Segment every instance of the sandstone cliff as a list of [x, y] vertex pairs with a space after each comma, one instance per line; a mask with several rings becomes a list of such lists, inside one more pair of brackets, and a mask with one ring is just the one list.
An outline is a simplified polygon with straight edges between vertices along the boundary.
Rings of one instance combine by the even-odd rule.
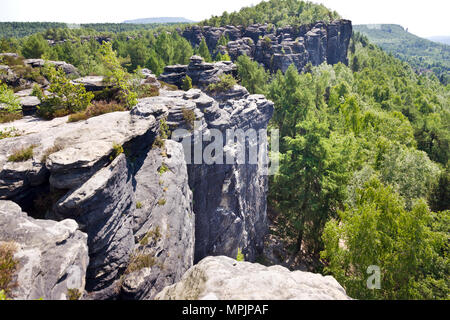
[[266, 24], [256, 24], [245, 28], [237, 26], [216, 27], [204, 26], [196, 26], [188, 27], [182, 31], [182, 35], [194, 46], [199, 45], [203, 37], [211, 51], [215, 50], [221, 36], [227, 37], [230, 41], [226, 46], [218, 48], [221, 53], [227, 52], [234, 62], [239, 55], [245, 54], [264, 65], [266, 69], [273, 71], [279, 70], [286, 71], [290, 64], [294, 64], [300, 72], [310, 62], [315, 66], [325, 62], [332, 65], [340, 62], [347, 64], [347, 51], [352, 32], [352, 25], [350, 20], [337, 20], [330, 23], [319, 22], [309, 25], [303, 25], [296, 27], [287, 26], [279, 28]]

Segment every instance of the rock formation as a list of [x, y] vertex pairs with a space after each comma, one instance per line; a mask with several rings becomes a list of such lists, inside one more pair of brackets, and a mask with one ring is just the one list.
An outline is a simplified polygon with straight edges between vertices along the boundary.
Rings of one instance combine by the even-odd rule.
[[[131, 111], [110, 113], [79, 122], [67, 123], [67, 116], [46, 122], [28, 117], [13, 123], [21, 136], [0, 140], [0, 198], [16, 201], [30, 216], [62, 221], [75, 220], [88, 237], [89, 259], [86, 274], [86, 299], [122, 298], [127, 299], [149, 299], [165, 287], [179, 280], [186, 270], [196, 261], [210, 254], [235, 256], [240, 247], [249, 259], [254, 259], [262, 249], [262, 242], [266, 229], [266, 200], [267, 178], [261, 170], [262, 163], [248, 164], [194, 164], [184, 155], [190, 152], [181, 142], [169, 140], [158, 146], [155, 142], [160, 130], [161, 121], [166, 121], [172, 131], [183, 129], [185, 134], [184, 141], [193, 140], [200, 134], [206, 139], [212, 135], [212, 128], [225, 134], [227, 129], [265, 129], [272, 114], [273, 103], [258, 95], [249, 95], [246, 89], [237, 85], [228, 92], [207, 94], [196, 88], [187, 92], [161, 90], [159, 96], [142, 99]], [[196, 82], [207, 84], [218, 80], [216, 68], [202, 70], [203, 61], [197, 62], [194, 56], [193, 63], [198, 68], [191, 73]], [[32, 146], [33, 154], [31, 159], [21, 162], [8, 161], [9, 156], [15, 151]], [[236, 68], [231, 64], [223, 64], [223, 73]], [[224, 147], [235, 153], [237, 147], [235, 143]], [[148, 75], [144, 81], [157, 81]], [[195, 115], [191, 120], [185, 112]], [[4, 123], [1, 128], [12, 125]], [[206, 148], [206, 142], [199, 147]]]
[[192, 84], [198, 86], [204, 87], [212, 83], [218, 82], [221, 75], [226, 74], [236, 74], [236, 65], [229, 61], [224, 61], [213, 63], [206, 63], [202, 57], [198, 56], [191, 57], [189, 65], [180, 65], [168, 66], [164, 68], [164, 73], [160, 75], [159, 80], [181, 87], [183, 79], [188, 75], [192, 80]]
[[[17, 297], [28, 299], [32, 298], [66, 299], [73, 288], [84, 299], [152, 299], [165, 288], [181, 280], [175, 287], [169, 287], [158, 298], [181, 298], [176, 289], [194, 283], [192, 297], [233, 298], [226, 284], [221, 292], [208, 284], [207, 291], [194, 291], [204, 285], [201, 279], [191, 279], [198, 274], [210, 279], [213, 266], [231, 286], [235, 282], [229, 278], [235, 260], [223, 257], [204, 259], [197, 268], [192, 265], [208, 256], [226, 256], [235, 258], [240, 248], [247, 261], [254, 261], [263, 252], [264, 238], [267, 232], [266, 197], [268, 185], [267, 170], [267, 126], [273, 112], [273, 103], [261, 95], [251, 95], [239, 84], [224, 91], [208, 91], [208, 85], [219, 81], [220, 75], [235, 72], [236, 66], [231, 62], [208, 64], [195, 55], [188, 66], [169, 66], [160, 79], [176, 84], [188, 74], [198, 88], [187, 91], [166, 90], [149, 70], [144, 69], [142, 83], [160, 86], [159, 96], [141, 99], [132, 110], [105, 114], [77, 122], [68, 122], [68, 116], [46, 121], [31, 117], [0, 125], [0, 131], [14, 126], [18, 136], [0, 140], [0, 241], [16, 241], [20, 249], [16, 255], [20, 262]], [[238, 263], [239, 286], [251, 285], [239, 298], [346, 298], [345, 294], [332, 278], [299, 273], [291, 273], [280, 267], [266, 268], [248, 263]], [[267, 270], [278, 281], [288, 283], [288, 290], [282, 294], [275, 284], [256, 284]], [[103, 86], [101, 78], [75, 80], [94, 91]], [[10, 156], [26, 148], [32, 150], [30, 159], [12, 162]], [[212, 142], [219, 145], [223, 153], [211, 147]], [[242, 163], [237, 159], [241, 154], [246, 158]], [[256, 149], [258, 157], [251, 158]], [[41, 260], [36, 259], [39, 250]]]
[[300, 72], [310, 62], [315, 66], [325, 62], [332, 64], [340, 62], [347, 64], [347, 51], [352, 32], [352, 25], [350, 20], [337, 20], [328, 24], [323, 22], [293, 27], [288, 26], [279, 28], [266, 24], [257, 24], [249, 26], [247, 28], [231, 26], [222, 27], [198, 26], [186, 27], [181, 34], [194, 46], [198, 46], [203, 37], [213, 54], [221, 36], [227, 37], [230, 41], [226, 46], [218, 49], [223, 53], [227, 52], [234, 62], [239, 55], [245, 54], [264, 65], [266, 69], [273, 71], [279, 70], [286, 71], [290, 64], [294, 64]]
[[224, 256], [217, 257], [207, 257], [187, 271], [179, 282], [166, 288], [156, 296], [156, 300], [350, 300], [345, 291], [333, 277], [299, 271], [292, 272], [281, 266], [266, 267], [259, 264], [254, 264], [247, 262], [240, 262]]
[[64, 220], [59, 222], [48, 220], [38, 220], [27, 216], [18, 205], [11, 201], [0, 200], [0, 246], [8, 243], [14, 247], [14, 258], [18, 263], [18, 271], [13, 281], [17, 284], [10, 294], [14, 299], [41, 299], [49, 300], [67, 299], [71, 291], [75, 294], [81, 295], [84, 291], [86, 270], [89, 260], [86, 234], [79, 231], [77, 223], [73, 220]]

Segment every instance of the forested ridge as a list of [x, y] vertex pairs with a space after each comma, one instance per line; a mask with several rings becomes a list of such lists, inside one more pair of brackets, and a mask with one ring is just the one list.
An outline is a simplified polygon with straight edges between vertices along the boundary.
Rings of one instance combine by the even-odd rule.
[[416, 71], [422, 73], [429, 72], [433, 72], [436, 76], [443, 84], [447, 84], [450, 78], [450, 46], [445, 44], [438, 43], [425, 39], [421, 38], [410, 33], [402, 27], [397, 25], [382, 24], [384, 25], [358, 25], [354, 26], [355, 30], [367, 36], [370, 41], [379, 46], [388, 52], [393, 54], [400, 59], [407, 62], [414, 67]]
[[[315, 271], [333, 275], [352, 298], [367, 299], [449, 299], [449, 270], [450, 167], [450, 85], [429, 74], [420, 74], [409, 64], [384, 51], [363, 35], [355, 32], [349, 46], [349, 64], [309, 66], [305, 72], [300, 74], [292, 64], [284, 74], [280, 71], [272, 74], [243, 54], [237, 59], [238, 81], [252, 93], [264, 94], [275, 103], [275, 111], [269, 127], [280, 131], [280, 172], [269, 179], [269, 208], [276, 213], [274, 233], [284, 241], [290, 254], [312, 262], [310, 267]], [[0, 52], [16, 52], [27, 58], [41, 58], [65, 61], [76, 66], [82, 75], [99, 74], [111, 77], [107, 58], [122, 72], [120, 79], [144, 66], [159, 76], [165, 65], [186, 64], [194, 53], [208, 60], [230, 59], [227, 55], [218, 54], [217, 48], [208, 48], [204, 40], [196, 49], [175, 30], [176, 26], [158, 26], [153, 29], [123, 29], [111, 25], [101, 29], [69, 29], [50, 24], [51, 29], [43, 29], [31, 35], [7, 33], [0, 41]], [[305, 24], [320, 20], [331, 21], [340, 16], [324, 7], [299, 0], [276, 1], [272, 0], [234, 13], [228, 13], [203, 21], [201, 25], [223, 26], [228, 24], [243, 25], [268, 22], [277, 26]], [[367, 268], [373, 265], [379, 266], [382, 274], [381, 290], [368, 290], [366, 284]], [[11, 93], [5, 85], [2, 89], [2, 103], [11, 100]], [[111, 46], [99, 43], [98, 37], [109, 37]], [[69, 40], [51, 45], [47, 40]], [[224, 38], [219, 43], [226, 44], [228, 40]]]

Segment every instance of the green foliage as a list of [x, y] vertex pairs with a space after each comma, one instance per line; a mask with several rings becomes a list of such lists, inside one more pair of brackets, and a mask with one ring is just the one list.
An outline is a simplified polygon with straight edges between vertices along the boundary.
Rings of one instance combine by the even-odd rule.
[[67, 296], [68, 300], [79, 300], [82, 294], [78, 289], [74, 288], [72, 289], [68, 289], [67, 292]]
[[47, 119], [51, 119], [56, 116], [79, 112], [84, 110], [87, 108], [94, 96], [92, 92], [86, 92], [85, 86], [81, 85], [73, 84], [66, 76], [63, 70], [54, 67], [49, 64], [46, 68], [46, 74], [51, 84], [48, 91], [54, 95], [50, 96], [44, 96], [38, 111], [39, 115]]
[[44, 96], [43, 92], [39, 85], [38, 84], [34, 84], [33, 86], [31, 95], [36, 97], [40, 99], [41, 100], [43, 100]]
[[120, 154], [124, 153], [124, 150], [122, 145], [115, 143], [113, 143], [113, 152], [110, 158], [111, 161], [118, 157]]
[[191, 89], [192, 87], [192, 80], [187, 74], [186, 76], [182, 81], [182, 90], [187, 91]]
[[208, 87], [208, 91], [217, 92], [225, 92], [231, 90], [237, 83], [236, 79], [231, 75], [229, 74], [222, 74], [219, 78], [219, 82], [215, 83], [211, 83]]
[[149, 244], [151, 240], [152, 243], [157, 243], [162, 237], [162, 236], [159, 225], [158, 227], [157, 225], [156, 227], [147, 232], [143, 238], [141, 239], [139, 243], [144, 246]]
[[34, 145], [30, 145], [32, 146], [25, 147], [20, 149], [14, 150], [10, 156], [8, 157], [8, 161], [13, 162], [23, 162], [33, 158], [33, 153], [34, 149], [36, 146]]
[[19, 266], [19, 262], [14, 258], [17, 248], [16, 244], [11, 242], [0, 242], [0, 300], [5, 300], [10, 298], [10, 291], [18, 285], [14, 280], [14, 276]]
[[53, 146], [45, 150], [41, 158], [41, 162], [45, 164], [47, 160], [47, 159], [50, 155], [60, 151], [64, 149], [64, 145], [60, 143], [55, 143]]
[[190, 128], [192, 130], [194, 129], [195, 121], [196, 120], [195, 111], [191, 109], [188, 109], [183, 107], [182, 110], [182, 112], [183, 118]]
[[8, 88], [6, 84], [0, 82], [0, 106], [2, 107], [0, 110], [0, 123], [4, 123], [14, 121], [22, 118], [21, 107], [19, 100], [14, 94], [14, 92]]
[[114, 102], [98, 101], [94, 101], [86, 110], [73, 114], [71, 114], [68, 119], [68, 122], [75, 122], [89, 119], [89, 118], [112, 112], [116, 112], [127, 111], [124, 107]]
[[153, 31], [163, 28], [168, 28], [173, 29], [185, 25], [182, 23], [154, 23], [146, 24], [118, 23], [94, 23], [74, 25], [70, 25], [65, 23], [49, 22], [0, 22], [0, 38], [21, 38], [38, 33], [42, 33], [45, 39], [62, 41], [60, 40], [71, 39], [77, 36], [87, 36], [95, 34], [110, 35], [124, 33], [124, 32], [131, 33], [146, 31]]
[[[448, 272], [448, 234], [443, 233], [430, 226], [432, 215], [423, 200], [416, 202], [410, 211], [406, 210], [402, 199], [390, 186], [384, 186], [377, 178], [372, 178], [365, 184], [364, 188], [357, 191], [358, 195], [355, 207], [339, 212], [340, 220], [332, 220], [327, 223], [323, 236], [325, 248], [321, 256], [329, 262], [325, 270], [333, 274], [340, 283], [346, 288], [347, 294], [354, 298], [361, 299], [448, 299], [448, 285], [442, 276]], [[381, 289], [368, 289], [366, 285], [367, 269], [371, 265], [379, 266], [381, 270]], [[448, 222], [448, 213], [443, 213], [446, 217]], [[445, 226], [438, 223], [439, 228]]]
[[6, 294], [4, 290], [0, 290], [0, 301], [9, 300], [6, 296]]
[[161, 176], [162, 175], [166, 172], [170, 170], [169, 169], [168, 166], [164, 163], [162, 163], [158, 170], [158, 172]]
[[104, 81], [119, 90], [119, 101], [125, 105], [129, 109], [137, 104], [137, 94], [131, 90], [129, 81], [130, 77], [128, 73], [123, 69], [114, 51], [110, 42], [104, 42], [100, 49], [102, 56], [102, 60], [107, 70], [106, 77]]
[[10, 128], [0, 129], [0, 140], [3, 139], [7, 138], [16, 137], [21, 135], [19, 131], [16, 128], [12, 127], [8, 127]]
[[12, 113], [21, 111], [21, 106], [19, 100], [14, 94], [13, 90], [9, 89], [6, 84], [2, 83], [0, 83], [0, 104], [3, 108], [2, 107], [3, 112], [7, 112]]
[[215, 60], [218, 61], [231, 61], [231, 59], [229, 55], [228, 54], [228, 53], [223, 54], [219, 52], [220, 53], [217, 53]]
[[387, 152], [380, 167], [380, 171], [383, 182], [388, 183], [406, 200], [407, 208], [411, 208], [414, 200], [421, 198], [428, 199], [432, 190], [438, 182], [440, 171], [439, 167], [429, 159], [425, 152], [412, 149], [406, 149], [396, 146]]
[[238, 252], [237, 255], [236, 260], [241, 262], [246, 260], [245, 259], [245, 258], [240, 248], [238, 248]]
[[125, 270], [124, 274], [129, 274], [136, 271], [140, 270], [144, 268], [150, 268], [157, 264], [157, 260], [156, 259], [153, 255], [141, 253], [138, 252], [133, 254], [128, 265], [127, 269]]
[[158, 205], [160, 206], [164, 206], [166, 203], [166, 199], [162, 198], [158, 200]]
[[0, 110], [0, 123], [4, 123], [14, 121], [22, 118], [21, 107], [19, 100], [14, 94], [12, 90], [8, 88], [6, 84], [0, 82], [0, 106], [2, 107]]
[[242, 55], [238, 57], [236, 62], [238, 69], [238, 73], [241, 80], [241, 84], [252, 94], [263, 94], [267, 91], [267, 87], [269, 78], [269, 74], [265, 71], [264, 67], [259, 65], [257, 62], [253, 61], [246, 55]]
[[388, 52], [393, 54], [400, 59], [407, 62], [420, 72], [434, 74], [444, 85], [450, 82], [450, 46], [430, 41], [414, 35], [408, 32], [402, 27], [398, 25], [393, 25], [386, 24], [382, 25], [355, 25], [353, 29], [367, 36], [370, 41], [379, 46]]
[[40, 58], [49, 51], [49, 45], [48, 43], [41, 34], [36, 34], [28, 37], [25, 41], [22, 47], [22, 55], [26, 58]]
[[202, 21], [200, 25], [214, 26], [216, 27], [230, 25], [239, 25], [248, 26], [257, 23], [263, 24], [269, 22], [279, 27], [288, 25], [295, 26], [312, 23], [318, 21], [330, 22], [339, 18], [338, 14], [327, 9], [326, 7], [310, 2], [295, 0], [270, 0], [261, 2], [254, 6], [242, 8], [240, 11], [231, 13], [224, 12], [223, 16], [213, 16], [212, 18]]
[[204, 58], [205, 61], [208, 62], [212, 62], [212, 58], [208, 47], [204, 38], [203, 37], [197, 49], [197, 54]]
[[[437, 80], [416, 74], [411, 67], [370, 44], [364, 37], [354, 37], [351, 44], [349, 61], [357, 61], [358, 66], [346, 66], [342, 64], [311, 66], [308, 73], [299, 74], [294, 66], [290, 66], [284, 75], [278, 71], [267, 86], [266, 95], [276, 104], [270, 127], [280, 129], [280, 169], [277, 175], [270, 178], [268, 203], [278, 214], [277, 232], [295, 251], [319, 261], [318, 253], [323, 249], [322, 235], [330, 232], [333, 219], [339, 219], [335, 226], [340, 228], [343, 220], [338, 213], [358, 210], [358, 190], [363, 188], [374, 175], [401, 200], [402, 213], [420, 212], [416, 204], [428, 200], [430, 206], [439, 210], [448, 210], [448, 180], [445, 174], [449, 156], [449, 116], [450, 94], [447, 87], [442, 86]], [[430, 254], [433, 260], [424, 260], [420, 267], [411, 263], [413, 277], [421, 277], [420, 270], [431, 270], [422, 279], [411, 284], [411, 293], [401, 293], [404, 297], [427, 298], [444, 297], [449, 294], [445, 278], [446, 263], [443, 255]], [[353, 292], [358, 292], [353, 297], [385, 298], [395, 296], [396, 287], [387, 287], [383, 294], [361, 295], [361, 290], [367, 290], [362, 280], [367, 278], [366, 264], [355, 277], [340, 281]], [[324, 257], [325, 266], [334, 264], [332, 271], [338, 280], [347, 277], [353, 266], [347, 268], [339, 250], [326, 248], [327, 253]], [[359, 239], [367, 242], [367, 248], [374, 247], [366, 234]], [[446, 252], [440, 241], [435, 252]], [[409, 268], [406, 261], [401, 261], [402, 268]], [[354, 234], [353, 229], [346, 233], [350, 237]], [[442, 232], [440, 236], [448, 238], [448, 233]], [[378, 265], [376, 260], [368, 265]], [[355, 246], [354, 255], [359, 254]]]

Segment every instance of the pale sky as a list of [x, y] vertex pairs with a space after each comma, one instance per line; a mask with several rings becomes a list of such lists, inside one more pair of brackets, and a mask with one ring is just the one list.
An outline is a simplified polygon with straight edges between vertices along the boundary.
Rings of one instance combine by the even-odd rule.
[[[259, 3], [260, 0], [109, 0], [72, 0], [68, 1], [56, 0], [0, 0], [0, 21], [44, 21], [78, 23], [113, 22], [120, 22], [137, 18], [178, 16], [197, 21], [208, 18], [212, 15], [219, 15], [224, 11], [232, 12], [246, 6]], [[408, 28], [409, 31], [423, 37], [442, 35], [450, 35], [450, 0], [318, 0], [313, 2], [321, 3], [338, 12], [345, 18], [352, 20], [354, 24], [396, 23]]]

